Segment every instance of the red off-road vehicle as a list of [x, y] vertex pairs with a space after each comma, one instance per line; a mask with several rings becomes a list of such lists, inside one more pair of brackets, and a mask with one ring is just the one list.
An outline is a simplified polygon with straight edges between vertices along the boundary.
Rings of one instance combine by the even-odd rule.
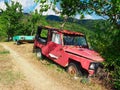
[[42, 58], [40, 57], [45, 56], [51, 60], [52, 60], [58, 64], [64, 67], [67, 67], [67, 70], [70, 75], [74, 75], [75, 76], [85, 74], [88, 76], [90, 76], [97, 72], [98, 67], [101, 66], [101, 63], [99, 63], [104, 61], [104, 60], [98, 53], [93, 50], [90, 50], [88, 45], [84, 34], [67, 30], [64, 30], [53, 28], [46, 26], [44, 27], [42, 26], [38, 27], [38, 28], [34, 43], [34, 49], [32, 50], [36, 51], [36, 53], [37, 57]]

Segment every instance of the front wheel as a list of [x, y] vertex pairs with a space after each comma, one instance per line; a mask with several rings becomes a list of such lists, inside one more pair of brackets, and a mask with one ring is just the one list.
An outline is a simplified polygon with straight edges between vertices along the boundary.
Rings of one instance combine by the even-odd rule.
[[81, 68], [80, 67], [78, 63], [70, 63], [67, 69], [68, 74], [73, 77], [75, 78], [76, 77], [82, 76]]
[[20, 42], [18, 41], [16, 41], [16, 45], [20, 45]]

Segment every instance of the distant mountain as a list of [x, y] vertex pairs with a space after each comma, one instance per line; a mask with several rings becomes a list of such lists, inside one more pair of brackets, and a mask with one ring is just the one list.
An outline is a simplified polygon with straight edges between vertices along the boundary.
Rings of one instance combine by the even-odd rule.
[[[67, 22], [76, 23], [76, 24], [80, 24], [80, 25], [90, 29], [95, 30], [96, 29], [96, 25], [97, 23], [102, 24], [103, 24], [104, 20], [100, 19], [99, 20], [87, 19], [81, 20], [73, 18], [68, 18]], [[48, 15], [47, 17], [46, 15], [46, 20], [55, 21], [60, 22], [64, 21], [63, 20], [61, 17], [53, 15]]]
[[46, 20], [57, 21], [59, 22], [64, 21], [58, 16], [52, 15], [48, 15], [47, 17], [46, 15]]
[[24, 13], [24, 15], [29, 15], [29, 13]]
[[[91, 19], [87, 19], [81, 20], [73, 18], [68, 18], [67, 22], [73, 22], [81, 24], [84, 24], [89, 22], [100, 21], [104, 21], [102, 19], [96, 20]], [[57, 21], [63, 21], [63, 19], [61, 17], [53, 15], [48, 15], [47, 17], [46, 15], [46, 20]]]

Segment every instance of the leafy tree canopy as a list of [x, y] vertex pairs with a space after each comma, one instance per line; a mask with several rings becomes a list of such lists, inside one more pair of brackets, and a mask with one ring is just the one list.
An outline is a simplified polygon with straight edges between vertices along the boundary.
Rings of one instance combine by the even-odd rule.
[[11, 37], [15, 34], [16, 30], [19, 30], [20, 24], [19, 25], [20, 19], [21, 19], [23, 15], [22, 11], [22, 7], [17, 1], [16, 3], [12, 1], [11, 4], [9, 4], [6, 2], [5, 1], [6, 9], [5, 11], [1, 9], [2, 13], [1, 15], [1, 19], [2, 21], [0, 23], [1, 27], [3, 24], [5, 28], [6, 26], [6, 31], [8, 38], [8, 42], [10, 38]]

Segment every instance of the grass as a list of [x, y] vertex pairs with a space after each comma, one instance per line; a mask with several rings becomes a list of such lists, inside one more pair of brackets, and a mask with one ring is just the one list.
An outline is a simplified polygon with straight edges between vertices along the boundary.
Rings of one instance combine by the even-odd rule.
[[5, 50], [1, 45], [0, 48], [0, 54], [8, 54], [11, 53], [7, 50]]
[[13, 85], [20, 80], [22, 80], [23, 76], [19, 71], [17, 71], [13, 70], [13, 64], [11, 60], [13, 59], [10, 57], [10, 53], [7, 49], [6, 51], [1, 45], [0, 47], [0, 84], [5, 85], [11, 85], [12, 84]]
[[[56, 70], [57, 74], [58, 74], [62, 75], [61, 77], [66, 77], [71, 80], [73, 80], [71, 81], [75, 83], [74, 84], [80, 83], [78, 84], [82, 86], [83, 86], [83, 90], [104, 90], [106, 90], [99, 85], [101, 84], [96, 84], [97, 82], [92, 81], [89, 79], [84, 77], [80, 77], [76, 79], [75, 79], [72, 77], [68, 75], [68, 74], [63, 76], [64, 75], [62, 74], [67, 72], [65, 72], [65, 68], [64, 68], [59, 65], [55, 63], [51, 60], [47, 59], [49, 58], [45, 58], [41, 60], [39, 58], [38, 61], [39, 59], [41, 63], [42, 61], [42, 65], [43, 63], [46, 67], [47, 65], [47, 68], [52, 70], [52, 75], [56, 75], [55, 72]], [[86, 87], [87, 85], [87, 89]], [[88, 88], [89, 86], [89, 89]]]
[[44, 56], [44, 58], [40, 59], [35, 56], [37, 59], [38, 61], [39, 59], [41, 63], [45, 65], [50, 69], [53, 69], [58, 72], [63, 72], [61, 73], [65, 72], [65, 68], [64, 68], [57, 64], [53, 61], [49, 59]]
[[15, 72], [12, 70], [5, 70], [1, 72], [0, 73], [0, 83], [4, 84], [5, 85], [11, 84], [15, 84], [15, 82], [21, 79], [22, 79], [23, 76], [22, 75], [20, 72]]
[[10, 52], [6, 50], [4, 51], [0, 51], [0, 54], [9, 54]]

